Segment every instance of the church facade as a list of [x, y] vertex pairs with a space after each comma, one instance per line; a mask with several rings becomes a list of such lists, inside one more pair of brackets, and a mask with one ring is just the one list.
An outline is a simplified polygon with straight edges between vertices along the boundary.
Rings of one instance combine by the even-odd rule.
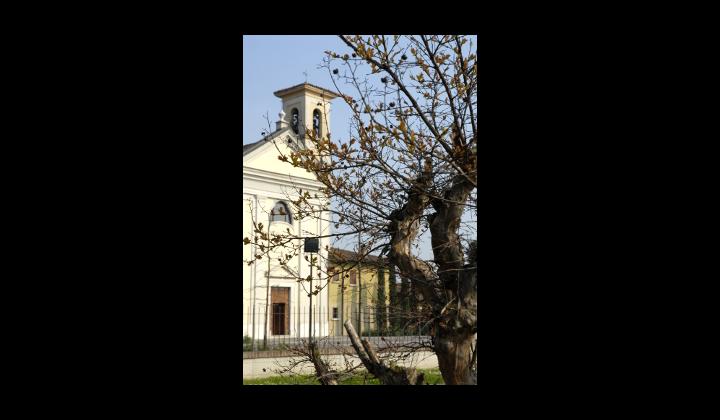
[[[320, 191], [322, 185], [312, 173], [279, 160], [280, 152], [288, 156], [291, 151], [313, 146], [306, 141], [306, 130], [315, 130], [316, 134], [326, 137], [330, 126], [330, 101], [338, 96], [334, 92], [306, 83], [273, 92], [282, 102], [282, 109], [274, 131], [258, 141], [243, 146], [243, 226], [242, 238], [255, 238], [254, 225], [262, 224], [264, 234], [281, 233], [301, 237], [316, 237], [330, 234], [329, 213], [319, 210], [326, 199]], [[255, 259], [260, 250], [254, 245], [243, 245], [243, 335], [257, 340], [266, 337], [308, 337], [310, 327], [310, 300], [307, 295], [308, 283], [298, 283], [298, 278], [306, 278], [310, 273], [310, 265], [303, 250], [303, 241], [299, 239], [287, 246], [297, 247], [299, 252], [289, 249], [273, 249], [269, 258]], [[325, 287], [312, 301], [312, 327], [314, 336], [328, 336], [328, 293]], [[298, 198], [298, 188], [309, 192], [312, 198], [317, 194], [319, 198], [311, 202], [319, 217], [306, 216], [301, 220], [294, 211], [291, 201]], [[319, 238], [320, 262], [327, 259], [326, 245], [329, 245], [329, 238]], [[284, 265], [280, 265], [278, 259], [290, 254], [296, 255]], [[317, 279], [319, 274], [315, 271], [312, 276]], [[252, 266], [246, 263], [254, 259]]]

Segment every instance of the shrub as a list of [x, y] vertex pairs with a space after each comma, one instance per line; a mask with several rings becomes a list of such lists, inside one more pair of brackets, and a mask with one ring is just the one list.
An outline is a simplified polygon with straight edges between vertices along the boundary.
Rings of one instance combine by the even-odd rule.
[[252, 341], [251, 337], [247, 336], [244, 336], [243, 339], [243, 351], [247, 351], [252, 350]]

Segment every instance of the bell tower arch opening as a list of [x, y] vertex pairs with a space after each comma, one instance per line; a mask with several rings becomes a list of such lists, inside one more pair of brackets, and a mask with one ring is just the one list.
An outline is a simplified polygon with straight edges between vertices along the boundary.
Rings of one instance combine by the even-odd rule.
[[290, 116], [290, 124], [293, 131], [299, 138], [299, 143], [305, 147], [310, 147], [310, 142], [305, 140], [311, 131], [318, 137], [325, 139], [330, 131], [331, 101], [340, 95], [335, 92], [306, 83], [303, 83], [295, 86], [274, 92], [274, 95], [282, 100], [282, 110]]

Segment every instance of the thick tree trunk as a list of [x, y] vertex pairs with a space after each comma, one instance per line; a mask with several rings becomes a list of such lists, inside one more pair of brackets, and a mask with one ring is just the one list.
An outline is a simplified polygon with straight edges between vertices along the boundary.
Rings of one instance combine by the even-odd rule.
[[[477, 288], [476, 267], [464, 265], [464, 257], [458, 234], [459, 226], [465, 202], [474, 187], [458, 174], [453, 180], [453, 184], [444, 194], [442, 199], [431, 199], [420, 191], [427, 186], [422, 178], [418, 179], [419, 188], [412, 193], [404, 207], [391, 215], [388, 231], [392, 235], [390, 258], [412, 282], [432, 308], [434, 330], [433, 334], [435, 352], [438, 358], [440, 370], [447, 385], [466, 384], [476, 384], [473, 348], [477, 331]], [[436, 212], [428, 217], [435, 263], [438, 267], [437, 274], [423, 261], [411, 255], [411, 245], [418, 231], [418, 222], [427, 204], [431, 204]]]
[[447, 385], [477, 384], [476, 364], [477, 324], [477, 300], [476, 271], [466, 266], [466, 271], [460, 272], [459, 278], [454, 284], [453, 298], [436, 317], [433, 336], [435, 352], [437, 356], [442, 375]]
[[474, 347], [476, 339], [474, 335], [457, 335], [452, 331], [444, 331], [440, 329], [434, 338], [434, 348], [438, 361], [440, 370], [446, 385], [472, 385], [477, 384], [477, 377]]

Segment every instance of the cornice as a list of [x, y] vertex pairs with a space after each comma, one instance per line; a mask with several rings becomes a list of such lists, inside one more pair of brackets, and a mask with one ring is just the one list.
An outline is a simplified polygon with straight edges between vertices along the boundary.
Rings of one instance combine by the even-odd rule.
[[[291, 176], [249, 167], [243, 167], [243, 179], [249, 179], [266, 182], [277, 184], [283, 186], [290, 186], [295, 185], [315, 189], [323, 188], [323, 184], [315, 180]], [[289, 183], [293, 185], [288, 185]]]

